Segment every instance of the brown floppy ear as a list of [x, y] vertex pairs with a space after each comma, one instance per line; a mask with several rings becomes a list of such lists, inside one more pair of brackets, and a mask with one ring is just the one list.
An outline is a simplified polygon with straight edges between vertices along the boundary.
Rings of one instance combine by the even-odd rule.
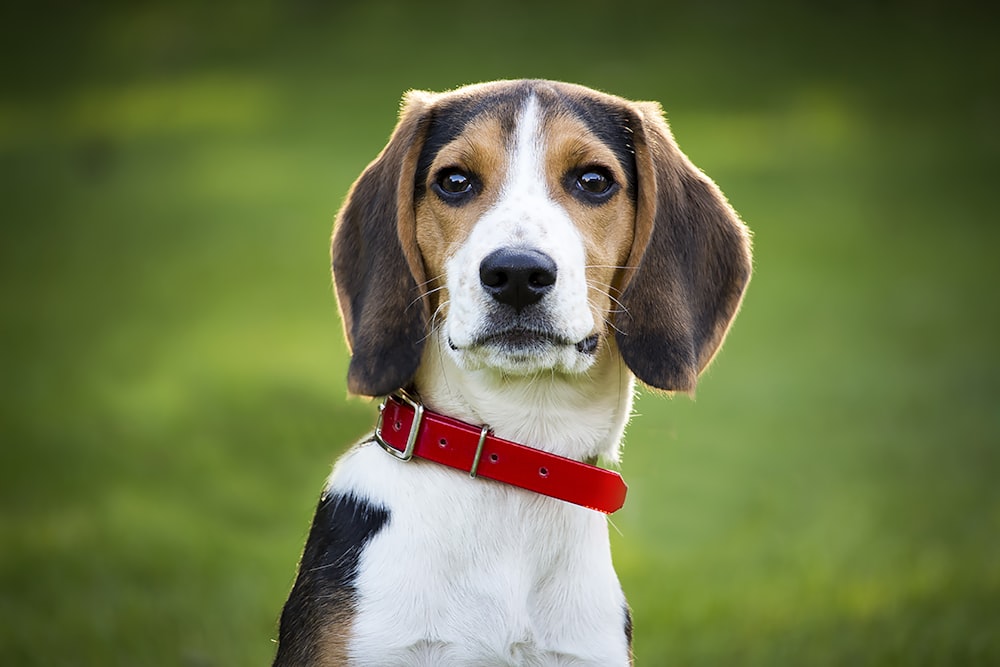
[[625, 363], [643, 383], [658, 389], [693, 392], [698, 376], [717, 352], [739, 307], [751, 272], [750, 234], [717, 186], [690, 162], [676, 145], [658, 103], [641, 103], [633, 106], [637, 122], [634, 131], [638, 185], [635, 236], [627, 266], [635, 268], [623, 286], [621, 301], [626, 313], [618, 318], [616, 339]]
[[399, 121], [387, 145], [353, 185], [338, 215], [333, 235], [331, 255], [335, 286], [347, 340], [352, 352], [348, 373], [348, 388], [351, 393], [370, 396], [386, 395], [410, 383], [416, 371], [428, 329], [429, 306], [418, 290], [424, 279], [424, 267], [416, 244], [414, 214], [414, 181], [416, 161], [422, 145], [432, 98], [430, 94], [412, 91], [404, 99]]

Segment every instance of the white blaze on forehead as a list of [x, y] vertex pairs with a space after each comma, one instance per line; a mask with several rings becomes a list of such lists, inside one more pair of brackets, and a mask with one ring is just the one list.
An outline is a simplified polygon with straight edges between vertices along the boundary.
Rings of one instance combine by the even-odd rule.
[[[446, 277], [450, 298], [447, 333], [452, 343], [461, 350], [493, 332], [497, 303], [482, 287], [479, 277], [479, 266], [487, 255], [501, 248], [531, 249], [544, 253], [553, 259], [557, 267], [557, 280], [551, 291], [534, 308], [551, 326], [551, 335], [565, 340], [579, 342], [591, 335], [595, 325], [588, 303], [585, 269], [586, 257], [582, 235], [567, 212], [548, 191], [548, 181], [560, 182], [562, 174], [546, 175], [546, 147], [542, 109], [533, 95], [526, 102], [518, 118], [510, 147], [507, 172], [499, 175], [482, 175], [484, 180], [501, 178], [498, 200], [475, 224], [469, 236], [446, 264]], [[590, 364], [590, 356], [580, 354], [571, 346], [538, 356], [539, 369], [560, 367], [569, 370], [581, 370]], [[485, 363], [489, 365], [501, 358], [491, 353]]]
[[540, 112], [537, 99], [533, 96], [528, 99], [517, 127], [509, 180], [505, 185], [504, 194], [513, 195], [518, 192], [524, 195], [532, 195], [545, 196], [544, 153], [545, 148], [540, 129]]

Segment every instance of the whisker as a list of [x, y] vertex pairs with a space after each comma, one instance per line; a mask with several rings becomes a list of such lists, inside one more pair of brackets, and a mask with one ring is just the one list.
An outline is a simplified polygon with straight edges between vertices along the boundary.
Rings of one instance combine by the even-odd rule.
[[[622, 312], [627, 313], [628, 311], [627, 307], [617, 298], [610, 293], [610, 289], [616, 289], [612, 286], [594, 281], [587, 280], [587, 284], [597, 292], [607, 297], [621, 309], [617, 310], [611, 312]], [[599, 289], [602, 285], [609, 288], [609, 290], [605, 290]]]
[[439, 305], [432, 314], [430, 320], [430, 326], [426, 335], [421, 338], [418, 342], [423, 343], [439, 330], [440, 326], [443, 324], [443, 320], [439, 318], [441, 312], [450, 302], [450, 300], [446, 300], [439, 304]]
[[612, 291], [620, 295], [621, 291], [615, 286], [610, 284], [588, 279], [587, 284], [595, 288], [601, 287], [608, 288], [605, 290], [599, 290], [610, 296]]
[[[610, 320], [606, 317], [602, 317], [603, 322], [611, 329], [620, 334], [628, 335], [620, 329]], [[619, 314], [621, 313], [628, 314], [628, 311], [622, 305], [622, 308], [609, 310], [608, 313], [613, 314]], [[595, 309], [595, 304], [588, 297], [588, 305]], [[605, 295], [613, 299], [610, 295]]]
[[433, 282], [442, 278], [444, 277], [439, 275], [439, 276], [432, 277], [417, 285], [418, 289], [423, 287]]
[[627, 336], [628, 334], [617, 327], [612, 321], [607, 318], [602, 318], [605, 324], [616, 333]]
[[450, 391], [451, 384], [448, 367], [445, 362], [446, 351], [444, 346], [446, 345], [445, 341], [443, 337], [438, 337], [437, 342], [441, 353], [438, 356], [438, 363], [440, 372], [446, 386]]
[[438, 287], [425, 292], [420, 294], [408, 304], [406, 308], [408, 309], [414, 305], [418, 302], [434, 293], [445, 289], [444, 285]]
[[611, 265], [585, 265], [584, 268], [604, 268], [613, 269], [634, 270], [638, 268], [637, 266]]
[[606, 325], [617, 333], [627, 337], [628, 334], [620, 329], [612, 322], [606, 318], [603, 319]]
[[606, 296], [619, 308], [612, 312], [628, 312], [627, 307], [618, 299], [607, 292], [603, 292], [600, 290], [596, 290]]

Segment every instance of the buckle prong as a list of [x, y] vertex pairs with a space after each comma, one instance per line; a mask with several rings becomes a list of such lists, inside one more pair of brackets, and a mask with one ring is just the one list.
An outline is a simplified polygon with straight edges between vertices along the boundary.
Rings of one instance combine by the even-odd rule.
[[[379, 407], [379, 413], [374, 434], [375, 440], [386, 452], [403, 461], [409, 461], [413, 456], [419, 430], [423, 420], [424, 406], [404, 390], [398, 390], [397, 392], [385, 397]], [[415, 409], [414, 416], [409, 431], [405, 448], [402, 452], [389, 444], [382, 436], [382, 432], [385, 410], [388, 403], [393, 397]]]

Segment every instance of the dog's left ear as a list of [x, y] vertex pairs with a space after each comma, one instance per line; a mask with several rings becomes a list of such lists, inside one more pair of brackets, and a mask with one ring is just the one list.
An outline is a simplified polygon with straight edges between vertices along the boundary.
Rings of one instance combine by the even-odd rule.
[[412, 91], [404, 99], [399, 121], [387, 145], [353, 185], [336, 221], [331, 250], [334, 281], [347, 340], [352, 352], [348, 373], [348, 388], [351, 393], [370, 396], [386, 395], [409, 384], [417, 370], [428, 329], [429, 307], [418, 288], [424, 281], [424, 268], [416, 243], [414, 213], [414, 181], [417, 157], [421, 149], [433, 98], [432, 94]]
[[751, 271], [750, 234], [717, 186], [690, 162], [676, 145], [658, 103], [640, 103], [632, 106], [638, 185], [635, 233], [632, 252], [625, 266], [635, 268], [625, 279], [621, 299], [624, 313], [616, 319], [616, 341], [626, 364], [644, 384], [664, 390], [692, 392], [702, 371], [717, 352], [740, 305]]

